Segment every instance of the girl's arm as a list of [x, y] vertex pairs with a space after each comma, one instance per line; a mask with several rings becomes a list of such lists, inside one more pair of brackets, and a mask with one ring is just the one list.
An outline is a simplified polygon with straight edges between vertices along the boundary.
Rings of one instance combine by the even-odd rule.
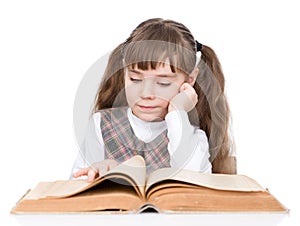
[[[95, 113], [90, 119], [88, 123], [84, 140], [80, 147], [80, 149], [77, 155], [77, 157], [74, 163], [70, 179], [72, 179], [74, 175], [74, 173], [78, 172], [82, 169], [90, 167], [94, 162], [99, 162], [104, 160], [104, 144], [103, 140], [102, 135], [97, 129], [97, 125], [99, 128], [101, 118], [100, 113]], [[82, 176], [84, 175], [79, 175]]]
[[210, 155], [208, 141], [205, 132], [200, 129], [194, 127], [190, 123], [187, 112], [191, 111], [194, 108], [198, 101], [198, 96], [196, 92], [192, 86], [188, 83], [183, 83], [179, 89], [179, 93], [172, 98], [169, 105], [168, 110], [169, 113], [166, 116], [166, 121], [168, 129], [168, 135], [169, 141], [168, 148], [171, 158], [171, 167], [182, 168], [208, 173], [211, 173], [211, 164], [209, 160]]
[[182, 168], [202, 172], [207, 173], [211, 173], [211, 164], [209, 160], [210, 155], [208, 141], [205, 132], [191, 125], [188, 116], [187, 112], [183, 110], [178, 110], [169, 112], [166, 117], [166, 121], [168, 129], [168, 133], [167, 135], [169, 140], [168, 149], [170, 154], [171, 160], [171, 167]]

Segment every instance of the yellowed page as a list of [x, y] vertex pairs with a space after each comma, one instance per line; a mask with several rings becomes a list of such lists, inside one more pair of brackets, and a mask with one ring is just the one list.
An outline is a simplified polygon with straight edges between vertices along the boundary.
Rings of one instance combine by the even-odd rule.
[[114, 168], [107, 172], [104, 176], [104, 177], [108, 177], [110, 175], [115, 175], [122, 174], [132, 178], [136, 187], [139, 191], [140, 194], [143, 198], [145, 195], [146, 175], [146, 166], [143, 157], [137, 155], [126, 161]]
[[265, 189], [259, 185], [256, 181], [246, 176], [242, 175], [216, 174], [206, 174], [188, 170], [182, 170], [171, 168], [165, 168], [154, 171], [149, 177], [148, 176], [146, 190], [155, 183], [168, 179], [176, 180], [194, 184], [209, 188], [221, 190], [236, 191], [265, 191]]
[[142, 156], [137, 155], [112, 169], [105, 174], [105, 176], [107, 175], [119, 173], [122, 174], [124, 174], [132, 178], [138, 186], [145, 186], [146, 174], [146, 169], [145, 162]]
[[90, 183], [89, 183], [84, 180], [72, 180], [68, 181], [64, 181], [44, 182], [40, 182], [34, 189], [27, 193], [27, 195], [23, 198], [26, 199], [39, 199], [49, 197], [49, 196], [53, 197], [61, 197], [66, 196], [72, 193], [76, 193], [82, 190], [90, 185]]
[[[123, 182], [129, 182], [136, 190], [139, 195], [144, 197], [144, 193], [146, 173], [145, 163], [142, 157], [137, 155], [128, 160], [109, 171], [106, 174], [90, 183], [85, 180], [68, 180], [64, 181], [44, 182], [39, 183], [36, 188], [30, 191], [24, 198], [27, 199], [37, 199], [49, 197], [65, 197], [73, 195], [97, 185], [103, 181], [109, 179], [113, 180], [116, 179], [123, 179]], [[117, 182], [122, 183], [122, 180], [114, 180]]]

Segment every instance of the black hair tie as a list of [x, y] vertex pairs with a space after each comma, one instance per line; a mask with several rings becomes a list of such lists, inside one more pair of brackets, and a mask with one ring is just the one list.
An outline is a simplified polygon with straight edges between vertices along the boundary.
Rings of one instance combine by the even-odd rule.
[[199, 52], [202, 50], [202, 44], [200, 43], [196, 40], [196, 51]]

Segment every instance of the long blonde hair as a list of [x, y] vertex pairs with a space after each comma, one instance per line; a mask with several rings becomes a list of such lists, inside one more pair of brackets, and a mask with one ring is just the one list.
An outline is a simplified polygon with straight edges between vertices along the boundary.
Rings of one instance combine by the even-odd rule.
[[109, 58], [107, 66], [95, 100], [94, 112], [111, 107], [127, 106], [127, 103], [124, 91], [124, 63], [132, 66], [136, 66], [141, 70], [156, 69], [157, 65], [167, 58], [170, 60], [170, 66], [172, 71], [180, 70], [187, 74], [191, 73], [195, 66], [200, 70], [196, 81], [194, 87], [198, 95], [198, 102], [194, 111], [190, 112], [189, 115], [191, 122], [206, 132], [209, 142], [210, 160], [212, 164], [212, 172], [217, 173], [236, 173], [236, 164], [235, 157], [230, 156], [232, 145], [228, 130], [229, 126], [230, 113], [226, 97], [224, 93], [225, 81], [220, 63], [214, 51], [209, 47], [205, 45], [201, 45], [201, 58], [196, 66], [197, 43], [190, 31], [183, 24], [170, 20], [165, 20], [158, 18], [144, 21], [134, 29], [129, 38], [114, 49]]

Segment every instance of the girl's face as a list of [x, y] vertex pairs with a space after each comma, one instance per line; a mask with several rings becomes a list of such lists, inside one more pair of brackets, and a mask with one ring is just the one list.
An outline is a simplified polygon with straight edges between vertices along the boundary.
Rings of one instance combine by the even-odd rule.
[[168, 111], [169, 100], [177, 94], [178, 94], [180, 86], [184, 83], [186, 79], [186, 75], [179, 72], [173, 73], [169, 65], [165, 63], [166, 64], [161, 64], [154, 70], [141, 70], [136, 67], [132, 69], [127, 67], [125, 70], [125, 90], [127, 101], [132, 110], [133, 114], [139, 118], [145, 121], [163, 121]]

